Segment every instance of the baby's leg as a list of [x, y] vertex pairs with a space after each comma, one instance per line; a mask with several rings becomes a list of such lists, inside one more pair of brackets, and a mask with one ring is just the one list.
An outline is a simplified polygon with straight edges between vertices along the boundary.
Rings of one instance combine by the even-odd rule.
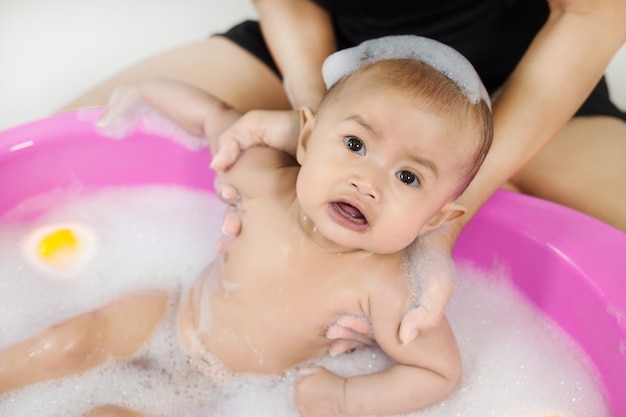
[[42, 381], [77, 374], [97, 366], [110, 359], [129, 356], [139, 350], [161, 320], [167, 308], [168, 294], [163, 291], [148, 291], [124, 296], [100, 308], [79, 315], [43, 330], [28, 339], [8, 347], [0, 351], [0, 394]]
[[97, 408], [87, 413], [82, 417], [144, 417], [144, 415], [140, 413], [123, 407], [112, 405], [105, 405]]

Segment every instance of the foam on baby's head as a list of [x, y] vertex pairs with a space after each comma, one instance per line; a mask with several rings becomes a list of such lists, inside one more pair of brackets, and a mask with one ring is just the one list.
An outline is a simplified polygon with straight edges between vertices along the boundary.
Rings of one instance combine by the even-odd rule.
[[480, 78], [468, 60], [452, 48], [434, 40], [413, 35], [384, 37], [367, 41], [355, 47], [343, 50], [329, 56], [324, 63], [322, 72], [329, 91], [319, 108], [320, 113], [328, 97], [333, 97], [333, 92], [340, 91], [341, 85], [351, 79], [350, 75], [370, 74], [367, 82], [382, 83], [418, 99], [424, 109], [445, 119], [452, 137], [462, 140], [475, 141], [474, 151], [467, 154], [467, 161], [458, 172], [458, 186], [451, 197], [455, 198], [462, 194], [477, 172], [485, 158], [492, 142], [493, 128], [489, 96]]
[[323, 64], [322, 73], [327, 88], [331, 87], [344, 77], [353, 73], [365, 65], [384, 60], [399, 59], [411, 59], [419, 61], [433, 68], [447, 77], [456, 85], [464, 96], [474, 105], [483, 99], [490, 107], [490, 98], [479, 76], [469, 61], [453, 48], [432, 39], [411, 35], [400, 35], [374, 39], [363, 42], [357, 46], [336, 52], [328, 57]]

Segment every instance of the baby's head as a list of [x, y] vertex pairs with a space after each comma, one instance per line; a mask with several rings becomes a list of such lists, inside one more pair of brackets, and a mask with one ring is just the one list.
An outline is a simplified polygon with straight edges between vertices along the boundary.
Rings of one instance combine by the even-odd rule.
[[361, 248], [379, 253], [395, 252], [409, 245], [418, 235], [432, 230], [464, 213], [466, 209], [455, 201], [476, 173], [491, 143], [491, 115], [486, 94], [479, 79], [477, 85], [459, 85], [459, 79], [412, 56], [390, 57], [370, 59], [335, 80], [320, 105], [316, 116], [304, 110], [302, 131], [298, 151], [298, 159], [302, 166], [298, 180], [298, 197], [304, 210], [324, 236], [347, 247]]

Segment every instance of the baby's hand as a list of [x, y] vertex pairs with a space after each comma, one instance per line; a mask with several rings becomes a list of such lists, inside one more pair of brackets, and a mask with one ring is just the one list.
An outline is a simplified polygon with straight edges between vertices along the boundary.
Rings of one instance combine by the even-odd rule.
[[110, 137], [121, 139], [130, 135], [134, 129], [137, 119], [137, 114], [141, 112], [140, 109], [146, 106], [142, 102], [136, 86], [130, 86], [126, 87], [120, 87], [113, 92], [110, 98], [105, 111], [96, 123], [101, 132]]
[[327, 330], [325, 336], [331, 340], [329, 347], [328, 354], [332, 357], [348, 352], [350, 352], [358, 348], [368, 346], [375, 344], [371, 325], [367, 317], [350, 314], [345, 314], [338, 317], [335, 322], [330, 325]]
[[346, 414], [345, 405], [344, 391], [346, 379], [335, 374], [322, 367], [303, 368], [299, 372], [295, 384], [295, 401], [299, 412], [302, 417], [330, 417]]

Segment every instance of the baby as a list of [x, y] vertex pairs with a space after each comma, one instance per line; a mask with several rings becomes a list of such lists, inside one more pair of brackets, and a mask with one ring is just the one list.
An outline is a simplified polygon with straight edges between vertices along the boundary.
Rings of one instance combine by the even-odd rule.
[[[465, 208], [455, 201], [477, 171], [491, 143], [491, 115], [481, 84], [477, 89], [454, 75], [461, 57], [454, 52], [450, 65], [429, 58], [449, 49], [435, 42], [429, 42], [427, 56], [375, 56], [334, 80], [315, 114], [307, 108], [301, 110], [301, 129], [296, 148], [286, 152], [261, 145], [246, 150], [224, 176], [239, 190], [242, 230], [223, 256], [217, 258], [182, 296], [178, 308], [179, 334], [188, 354], [200, 364], [210, 363], [213, 356], [233, 372], [279, 374], [294, 366], [300, 369], [295, 388], [297, 407], [303, 416], [394, 414], [416, 410], [441, 400], [454, 389], [461, 375], [461, 361], [453, 333], [446, 319], [406, 345], [398, 338], [398, 330], [407, 306], [415, 296], [409, 284], [405, 249], [419, 237], [464, 214]], [[113, 358], [123, 358], [137, 353], [163, 318], [172, 294], [157, 290], [130, 294], [94, 310], [72, 318], [0, 352], [0, 393], [36, 382], [82, 372]], [[216, 150], [218, 133], [241, 115], [197, 88], [168, 80], [149, 80], [126, 90], [122, 96], [137, 96], [159, 112], [199, 136], [207, 136], [212, 151]], [[307, 363], [327, 353], [330, 341], [326, 336], [326, 328], [341, 316], [368, 317], [375, 341], [394, 362], [388, 369], [373, 374], [344, 378], [321, 367], [307, 367]], [[134, 411], [111, 406], [90, 415], [139, 415]], [[398, 39], [410, 48], [417, 39]]]

